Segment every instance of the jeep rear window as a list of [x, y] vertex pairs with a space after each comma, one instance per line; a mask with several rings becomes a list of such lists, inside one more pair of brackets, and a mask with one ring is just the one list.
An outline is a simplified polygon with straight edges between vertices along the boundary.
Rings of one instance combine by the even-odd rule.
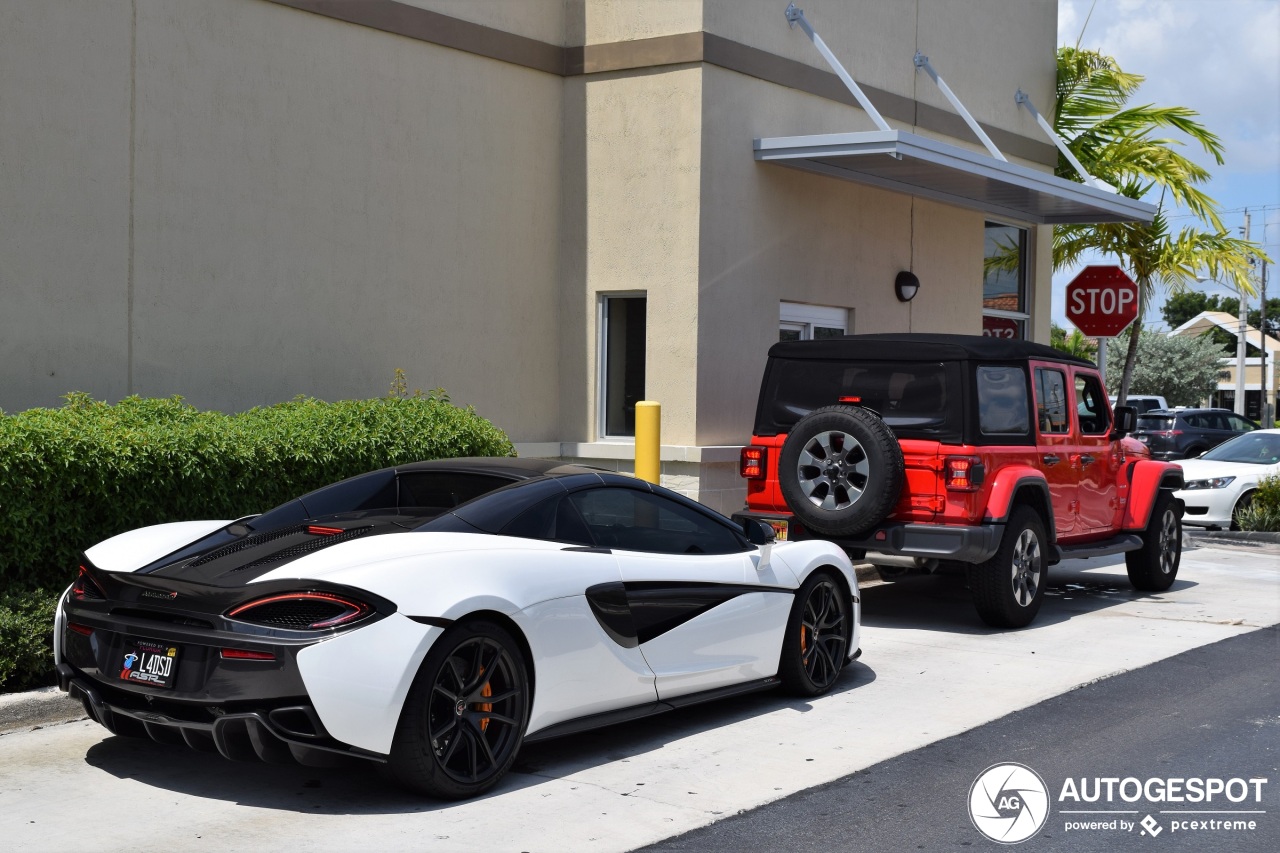
[[774, 358], [767, 371], [757, 418], [756, 435], [787, 433], [795, 423], [815, 409], [840, 403], [840, 397], [858, 397], [859, 405], [877, 412], [898, 437], [957, 442], [962, 431], [961, 376], [959, 362], [903, 362], [792, 360]]

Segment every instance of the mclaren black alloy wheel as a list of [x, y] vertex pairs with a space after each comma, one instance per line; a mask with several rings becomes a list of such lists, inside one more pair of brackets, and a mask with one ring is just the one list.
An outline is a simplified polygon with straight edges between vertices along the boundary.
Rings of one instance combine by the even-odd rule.
[[1017, 507], [1009, 514], [997, 553], [985, 562], [973, 567], [970, 574], [970, 584], [976, 609], [985, 623], [996, 628], [1019, 628], [1028, 625], [1036, 616], [1043, 600], [1046, 578], [1048, 542], [1043, 521], [1037, 511], [1027, 505]]
[[779, 485], [788, 506], [808, 529], [827, 536], [851, 537], [864, 533], [887, 516], [898, 501], [904, 482], [904, 463], [901, 449], [892, 431], [876, 413], [856, 406], [838, 405], [816, 409], [795, 424], [783, 445], [778, 472]]
[[388, 764], [390, 772], [405, 786], [437, 798], [460, 799], [478, 795], [495, 785], [511, 766], [522, 743], [530, 702], [527, 672], [517, 643], [505, 629], [491, 622], [479, 620], [455, 625], [432, 646], [411, 688], [397, 728]]
[[1180, 563], [1181, 549], [1181, 515], [1177, 501], [1170, 491], [1162, 489], [1158, 494], [1147, 528], [1143, 536], [1143, 545], [1140, 549], [1126, 553], [1126, 567], [1131, 584], [1136, 590], [1160, 592], [1169, 589], [1176, 578]]
[[814, 572], [797, 592], [788, 621], [779, 666], [779, 677], [787, 691], [802, 696], [816, 696], [829, 691], [837, 680], [848, 655], [851, 610], [848, 596], [834, 576], [825, 572]]

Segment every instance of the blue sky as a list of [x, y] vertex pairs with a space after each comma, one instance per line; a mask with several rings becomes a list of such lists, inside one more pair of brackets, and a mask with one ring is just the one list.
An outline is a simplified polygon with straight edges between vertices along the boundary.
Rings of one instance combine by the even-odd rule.
[[[1262, 244], [1271, 257], [1280, 261], [1280, 0], [1095, 0], [1059, 0], [1058, 42], [1097, 49], [1116, 58], [1123, 70], [1144, 75], [1146, 81], [1131, 103], [1189, 107], [1200, 113], [1200, 122], [1224, 141], [1226, 165], [1219, 166], [1197, 146], [1188, 144], [1183, 152], [1211, 171], [1214, 180], [1204, 189], [1220, 204], [1224, 224], [1239, 236], [1246, 207], [1252, 213], [1251, 239]], [[1077, 270], [1063, 270], [1053, 275], [1053, 322], [1070, 329], [1065, 317], [1064, 289]], [[1146, 317], [1150, 328], [1165, 328], [1159, 309], [1168, 291], [1161, 287]], [[1268, 267], [1268, 296], [1280, 296], [1280, 270]], [[1206, 284], [1198, 286], [1210, 293], [1235, 294], [1227, 289]], [[1173, 219], [1176, 228], [1197, 221], [1193, 217]], [[1097, 258], [1092, 263], [1115, 263], [1110, 259]]]

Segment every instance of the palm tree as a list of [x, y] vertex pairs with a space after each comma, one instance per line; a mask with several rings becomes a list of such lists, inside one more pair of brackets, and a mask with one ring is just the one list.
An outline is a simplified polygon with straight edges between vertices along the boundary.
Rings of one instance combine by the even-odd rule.
[[[1121, 70], [1113, 58], [1078, 46], [1059, 48], [1055, 129], [1091, 175], [1114, 185], [1120, 195], [1138, 199], [1159, 186], [1160, 194], [1156, 215], [1150, 224], [1130, 222], [1055, 226], [1052, 259], [1055, 269], [1072, 265], [1091, 252], [1113, 257], [1125, 267], [1139, 286], [1139, 315], [1132, 328], [1117, 402], [1124, 404], [1132, 377], [1143, 318], [1158, 283], [1178, 290], [1190, 286], [1200, 275], [1213, 279], [1229, 278], [1243, 293], [1254, 293], [1249, 277], [1250, 257], [1266, 258], [1258, 245], [1232, 237], [1222, 224], [1216, 202], [1198, 187], [1210, 180], [1210, 172], [1174, 150], [1183, 143], [1154, 135], [1168, 128], [1185, 134], [1223, 164], [1222, 141], [1195, 120], [1197, 113], [1184, 107], [1127, 106], [1145, 78]], [[1189, 210], [1205, 229], [1190, 225], [1173, 234], [1165, 212], [1166, 198]], [[1056, 172], [1060, 178], [1083, 180], [1061, 154]]]
[[1052, 323], [1051, 328], [1050, 345], [1054, 348], [1070, 355], [1092, 361], [1096, 358], [1098, 347], [1097, 343], [1088, 338], [1077, 328], [1068, 335], [1065, 329]]

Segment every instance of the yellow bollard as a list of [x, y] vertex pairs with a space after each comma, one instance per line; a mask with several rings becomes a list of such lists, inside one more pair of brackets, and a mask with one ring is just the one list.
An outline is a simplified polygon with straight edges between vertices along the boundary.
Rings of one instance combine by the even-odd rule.
[[653, 401], [641, 401], [636, 403], [635, 416], [635, 474], [639, 478], [655, 484], [660, 484], [660, 428], [661, 408], [660, 403]]

